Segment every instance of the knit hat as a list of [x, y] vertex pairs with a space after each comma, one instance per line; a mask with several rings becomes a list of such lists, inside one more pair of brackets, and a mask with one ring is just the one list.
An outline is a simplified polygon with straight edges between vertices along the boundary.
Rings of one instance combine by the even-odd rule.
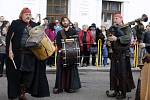
[[91, 26], [96, 28], [96, 24], [94, 23], [92, 23]]
[[124, 18], [120, 15], [122, 14], [115, 14], [114, 17]]
[[43, 18], [43, 20], [50, 20], [48, 19], [50, 18], [47, 17]]
[[22, 16], [24, 13], [31, 13], [31, 10], [30, 9], [26, 7], [27, 8], [23, 8], [20, 13], [19, 18], [20, 20]]

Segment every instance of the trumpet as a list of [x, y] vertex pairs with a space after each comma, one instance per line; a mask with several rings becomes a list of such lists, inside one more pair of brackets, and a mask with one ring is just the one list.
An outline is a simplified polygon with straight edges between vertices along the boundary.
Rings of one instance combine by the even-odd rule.
[[122, 26], [121, 28], [123, 28], [133, 25], [135, 25], [136, 22], [138, 24], [142, 22], [140, 21], [147, 22], [148, 20], [148, 16], [145, 14], [143, 14], [141, 18], [136, 19], [133, 21], [127, 23]]
[[[142, 22], [147, 22], [148, 20], [148, 16], [145, 14], [143, 14], [141, 18], [136, 19], [123, 25], [124, 26], [119, 26], [120, 29], [124, 29], [128, 27], [131, 27], [131, 25], [136, 25], [132, 28], [134, 28], [136, 32], [137, 39], [140, 43], [142, 35], [142, 34], [144, 30], [144, 25], [140, 22], [144, 21]], [[117, 31], [118, 25], [114, 25], [110, 27], [108, 31], [108, 36], [107, 34], [108, 37], [114, 35], [116, 32], [117, 34]], [[109, 53], [112, 53], [113, 52], [111, 46], [111, 40], [110, 42], [109, 39], [107, 44], [109, 48]], [[137, 24], [137, 25], [134, 24], [138, 23]]]
[[135, 45], [135, 55], [134, 53], [135, 57], [134, 55], [135, 63], [134, 61], [135, 65], [134, 63], [135, 67], [137, 67], [142, 68], [144, 64], [143, 64], [142, 60], [144, 55], [144, 49], [143, 48], [139, 48], [139, 45], [142, 41], [142, 35], [144, 32], [145, 31], [144, 26], [141, 22], [142, 21], [146, 22], [147, 20], [148, 22], [148, 18], [147, 15], [143, 14], [142, 17], [142, 18], [137, 19], [133, 22], [136, 22], [138, 24], [134, 27], [132, 28], [135, 29], [136, 36], [137, 40], [137, 45]]

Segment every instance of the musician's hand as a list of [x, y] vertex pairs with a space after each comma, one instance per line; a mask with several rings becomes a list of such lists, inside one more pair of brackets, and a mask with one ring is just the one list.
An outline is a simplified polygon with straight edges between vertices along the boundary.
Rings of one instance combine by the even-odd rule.
[[110, 41], [116, 41], [117, 39], [117, 37], [113, 35], [111, 36], [109, 36], [108, 39]]
[[139, 46], [140, 48], [144, 48], [145, 47], [145, 43], [140, 43]]
[[12, 50], [9, 50], [9, 57], [12, 61], [14, 57], [13, 51], [12, 53]]

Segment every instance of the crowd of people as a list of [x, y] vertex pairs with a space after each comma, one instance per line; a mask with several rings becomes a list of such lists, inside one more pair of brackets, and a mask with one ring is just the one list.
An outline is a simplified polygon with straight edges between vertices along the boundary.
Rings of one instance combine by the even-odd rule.
[[[44, 23], [41, 25], [41, 20], [39, 16], [39, 22], [35, 22], [31, 15], [31, 10], [28, 8], [23, 8], [20, 13], [19, 19], [13, 20], [10, 25], [9, 21], [6, 21], [3, 16], [0, 16], [0, 77], [4, 76], [3, 75], [4, 64], [6, 64], [6, 73], [8, 85], [8, 96], [9, 100], [13, 100], [17, 98], [20, 100], [27, 100], [26, 93], [30, 94], [34, 97], [45, 97], [50, 96], [49, 87], [46, 75], [46, 65], [51, 67], [55, 65], [56, 67], [56, 76], [55, 85], [53, 89], [53, 94], [58, 94], [64, 92], [73, 93], [78, 91], [82, 87], [78, 70], [78, 65], [74, 58], [68, 58], [72, 60], [66, 61], [64, 56], [66, 51], [72, 54], [72, 51], [67, 50], [64, 52], [64, 44], [67, 45], [67, 40], [70, 41], [70, 39], [74, 38], [73, 42], [74, 41], [79, 45], [80, 53], [79, 63], [80, 67], [95, 66], [101, 62], [104, 67], [110, 63], [110, 90], [105, 91], [108, 97], [115, 97], [120, 100], [126, 98], [126, 94], [136, 87], [133, 78], [131, 69], [132, 65], [131, 54], [131, 49], [132, 45], [136, 44], [136, 36], [133, 36], [133, 32], [130, 26], [124, 28], [123, 17], [119, 14], [115, 14], [113, 18], [114, 23], [109, 29], [104, 25], [97, 27], [95, 23], [93, 23], [89, 26], [86, 24], [80, 29], [77, 22], [72, 23], [68, 17], [63, 17], [59, 20], [55, 20], [55, 22], [51, 22], [48, 16], [43, 19]], [[57, 52], [57, 57], [55, 53], [49, 57], [45, 60], [39, 60], [34, 54], [30, 48], [26, 47], [26, 39], [29, 35], [30, 29], [39, 25], [44, 26], [44, 31], [45, 33], [56, 48]], [[139, 44], [140, 48], [146, 48], [145, 55], [146, 55], [143, 61], [144, 66], [141, 70], [141, 75], [140, 80], [141, 82], [140, 87], [141, 93], [137, 94], [138, 100], [150, 100], [149, 85], [150, 83], [148, 75], [150, 74], [149, 69], [150, 57], [149, 52], [150, 48], [150, 34], [149, 36], [150, 29], [150, 25], [147, 25], [143, 35]], [[100, 51], [103, 54], [98, 55]], [[111, 62], [108, 62], [109, 58]], [[99, 59], [102, 57], [104, 59]]]
[[[86, 67], [90, 65], [90, 62], [92, 66], [96, 66], [96, 55], [98, 51], [98, 40], [102, 40], [102, 48], [99, 49], [102, 51], [102, 55], [98, 55], [103, 57], [103, 61], [102, 62], [103, 66], [105, 66], [109, 64], [108, 61], [108, 52], [106, 44], [107, 37], [107, 33], [106, 26], [101, 26], [101, 29], [97, 27], [95, 23], [92, 23], [91, 26], [86, 25], [86, 24], [81, 27], [83, 28], [79, 28], [78, 24], [77, 22], [71, 23], [73, 22], [70, 22], [69, 27], [77, 31], [77, 34], [79, 38], [81, 54], [80, 53], [81, 58], [80, 59], [81, 67]], [[62, 30], [62, 24], [61, 26], [59, 20], [55, 20], [55, 23], [49, 21], [51, 20], [47, 17], [43, 19], [44, 21], [44, 22], [43, 26], [45, 27], [45, 31], [46, 33], [53, 42], [56, 43], [56, 36], [58, 32], [58, 31]], [[55, 57], [54, 54], [51, 58], [51, 60], [46, 63], [51, 67], [54, 66], [54, 61]], [[92, 61], [89, 59], [92, 58]], [[52, 59], [52, 63], [51, 61]], [[93, 57], [90, 57], [91, 56]]]

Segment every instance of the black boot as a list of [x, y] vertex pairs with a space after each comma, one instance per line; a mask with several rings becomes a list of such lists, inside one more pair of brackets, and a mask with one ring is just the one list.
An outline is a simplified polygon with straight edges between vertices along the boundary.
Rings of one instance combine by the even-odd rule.
[[110, 97], [115, 97], [120, 93], [117, 91], [113, 91], [107, 90], [106, 93], [107, 96]]
[[65, 89], [65, 92], [69, 93], [73, 93], [77, 91], [73, 89]]
[[17, 98], [13, 99], [15, 98], [12, 98], [8, 100], [17, 100]]
[[21, 93], [19, 97], [19, 100], [28, 100], [26, 96], [25, 97], [26, 89], [24, 85], [22, 85], [21, 88]]
[[3, 74], [0, 74], [0, 77], [3, 77]]
[[116, 99], [121, 100], [126, 98], [126, 93], [125, 92], [121, 92], [121, 94], [116, 96]]
[[63, 92], [63, 89], [54, 88], [53, 91], [54, 94], [58, 94]]

